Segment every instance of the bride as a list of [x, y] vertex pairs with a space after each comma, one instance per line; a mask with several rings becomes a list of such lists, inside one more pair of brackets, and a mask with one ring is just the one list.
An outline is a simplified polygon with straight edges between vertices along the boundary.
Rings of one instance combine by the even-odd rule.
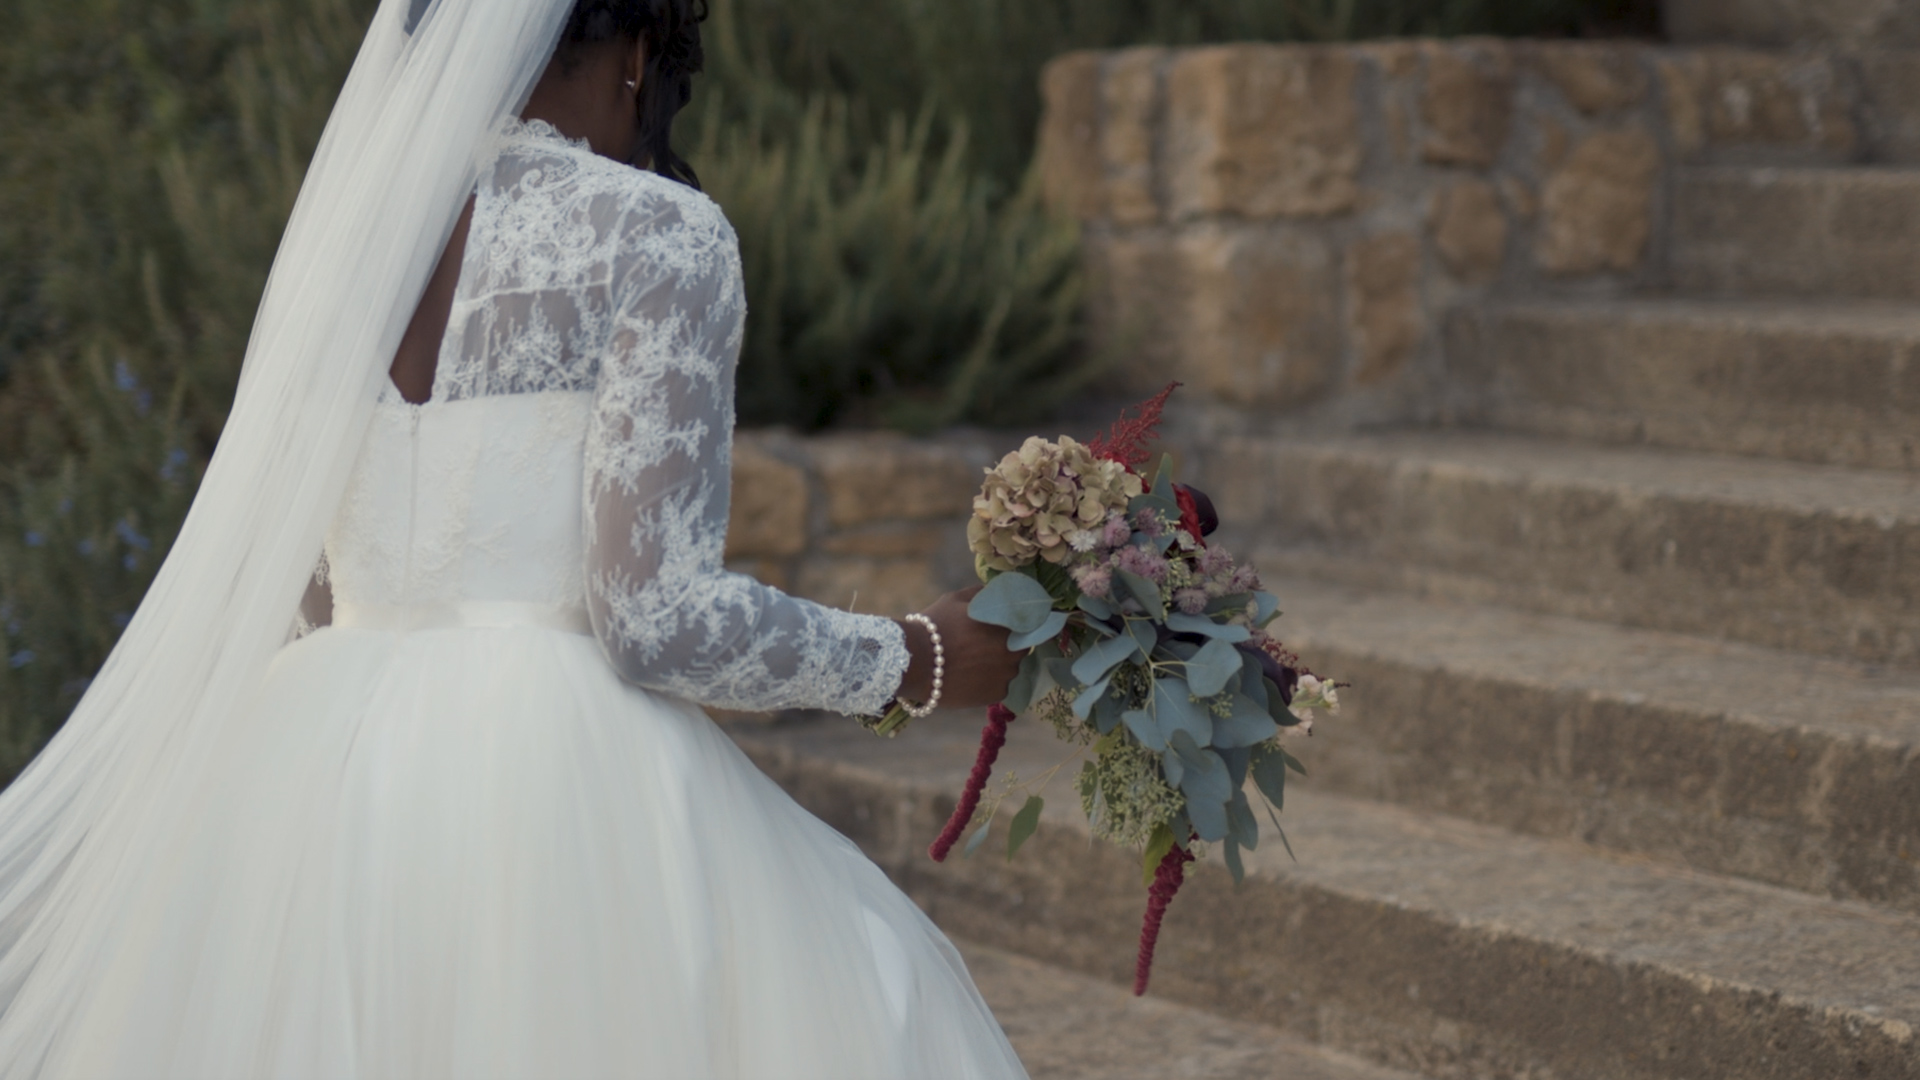
[[[950, 944], [854, 847], [787, 799], [695, 706], [876, 712], [892, 697], [974, 706], [1000, 697], [1014, 664], [998, 632], [971, 622], [958, 594], [905, 623], [823, 609], [723, 571], [734, 370], [745, 308], [733, 232], [669, 145], [669, 125], [701, 63], [695, 0], [384, 0], [322, 140], [264, 295], [230, 421], [179, 541], [132, 625], [60, 736], [0, 799], [0, 1077], [1000, 1078], [1025, 1075]], [[330, 624], [284, 644], [315, 561], [332, 594]]]

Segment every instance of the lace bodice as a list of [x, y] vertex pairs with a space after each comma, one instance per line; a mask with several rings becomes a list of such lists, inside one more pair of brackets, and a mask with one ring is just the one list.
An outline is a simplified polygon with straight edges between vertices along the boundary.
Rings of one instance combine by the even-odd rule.
[[[389, 386], [327, 548], [336, 605], [435, 605], [480, 600], [583, 606], [610, 662], [631, 682], [720, 707], [756, 710], [797, 707], [873, 713], [894, 691], [908, 660], [901, 633], [892, 620], [844, 613], [792, 597], [722, 567], [730, 491], [733, 391], [745, 306], [736, 240], [720, 209], [692, 188], [605, 159], [538, 122], [513, 125], [480, 179], [461, 275], [428, 404], [410, 407]], [[579, 496], [554, 501], [556, 488]]]

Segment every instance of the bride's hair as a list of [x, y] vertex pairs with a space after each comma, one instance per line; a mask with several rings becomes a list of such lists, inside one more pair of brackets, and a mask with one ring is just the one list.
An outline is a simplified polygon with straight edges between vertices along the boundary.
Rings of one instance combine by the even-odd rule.
[[702, 70], [704, 61], [699, 24], [708, 16], [707, 0], [576, 0], [559, 45], [559, 58], [564, 66], [585, 46], [620, 39], [644, 41], [647, 64], [638, 91], [640, 134], [634, 164], [699, 189], [697, 174], [671, 147], [671, 126], [676, 115], [691, 99], [693, 75]]

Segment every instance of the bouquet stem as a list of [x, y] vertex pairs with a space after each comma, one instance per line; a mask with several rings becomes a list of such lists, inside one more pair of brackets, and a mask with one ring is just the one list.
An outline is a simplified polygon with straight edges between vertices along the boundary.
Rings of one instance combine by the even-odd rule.
[[1154, 881], [1149, 891], [1149, 901], [1143, 922], [1133, 990], [1134, 996], [1142, 996], [1146, 991], [1157, 941], [1166, 910], [1183, 883], [1185, 864], [1195, 858], [1185, 848], [1176, 845], [1169, 849], [1157, 868]]
[[1000, 703], [988, 708], [988, 721], [982, 732], [981, 744], [973, 767], [958, 804], [948, 822], [929, 849], [929, 855], [936, 862], [943, 863], [976, 811], [991, 774], [992, 768], [1006, 740], [1007, 725], [1016, 717], [1013, 712]]

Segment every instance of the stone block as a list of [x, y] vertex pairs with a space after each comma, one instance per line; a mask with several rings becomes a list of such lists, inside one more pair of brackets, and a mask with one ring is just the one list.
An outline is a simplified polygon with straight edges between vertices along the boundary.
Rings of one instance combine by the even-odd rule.
[[1834, 61], [1827, 56], [1769, 53], [1719, 47], [1664, 55], [1657, 63], [1675, 146], [1684, 154], [1735, 152], [1745, 149], [1801, 152], [1803, 156], [1843, 160], [1856, 154], [1861, 138]]
[[1532, 64], [1540, 74], [1560, 90], [1575, 108], [1588, 116], [1600, 116], [1633, 107], [1643, 100], [1647, 91], [1648, 79], [1634, 52], [1620, 46], [1577, 43], [1540, 46], [1531, 55]]
[[1920, 52], [1909, 50], [1873, 50], [1855, 58], [1866, 118], [1866, 134], [1872, 159], [1883, 162], [1909, 164], [1920, 163]]
[[1441, 44], [1428, 49], [1420, 116], [1425, 127], [1421, 156], [1429, 163], [1483, 168], [1492, 164], [1504, 146], [1510, 128], [1513, 93], [1512, 57], [1505, 46], [1468, 46]]
[[783, 591], [790, 591], [792, 587], [792, 577], [786, 562], [774, 559], [728, 558], [725, 564], [727, 570], [749, 576], [764, 584]]
[[963, 512], [951, 526], [894, 522], [884, 522], [828, 535], [820, 542], [820, 550], [828, 554], [874, 558], [929, 557], [937, 554], [942, 548], [949, 532], [959, 530]]
[[797, 555], [805, 549], [808, 537], [807, 518], [809, 487], [804, 470], [774, 456], [750, 436], [737, 440], [733, 449], [732, 490], [727, 542], [728, 557], [759, 558]]
[[1155, 223], [1161, 218], [1156, 175], [1156, 144], [1160, 106], [1160, 70], [1168, 53], [1162, 48], [1125, 49], [1113, 55], [1101, 85], [1103, 111], [1100, 134], [1105, 170], [1107, 214], [1121, 225]]
[[1920, 296], [1920, 175], [1909, 169], [1853, 168], [1812, 168], [1754, 169], [1719, 167], [1682, 170], [1675, 186], [1672, 243], [1675, 282], [1683, 289], [1712, 294], [1817, 296], [1914, 300]]
[[1660, 150], [1649, 135], [1637, 129], [1621, 129], [1591, 134], [1571, 151], [1563, 165], [1548, 180], [1543, 191], [1543, 222], [1536, 255], [1541, 265], [1554, 273], [1571, 274], [1630, 270], [1637, 267], [1646, 253], [1652, 226], [1653, 188], [1661, 166]]
[[1186, 50], [1177, 55], [1167, 73], [1168, 191], [1170, 215], [1176, 220], [1224, 214], [1256, 219], [1329, 216], [1350, 211], [1359, 199], [1358, 174], [1362, 159], [1355, 91], [1358, 58], [1348, 50], [1254, 45], [1236, 45]]
[[1421, 293], [1422, 253], [1420, 238], [1409, 232], [1388, 232], [1366, 237], [1349, 246], [1347, 275], [1349, 327], [1357, 358], [1353, 381], [1362, 386], [1383, 381], [1399, 371], [1418, 351], [1427, 333]]
[[985, 454], [975, 454], [949, 443], [911, 440], [888, 432], [820, 438], [813, 447], [814, 465], [825, 495], [829, 525], [837, 529], [883, 521], [965, 520], [981, 481]]
[[1429, 222], [1437, 251], [1448, 269], [1456, 276], [1471, 282], [1484, 282], [1496, 277], [1504, 261], [1509, 232], [1509, 225], [1500, 194], [1491, 183], [1475, 178], [1467, 178], [1454, 183], [1436, 196]]
[[1340, 284], [1335, 258], [1327, 243], [1306, 229], [1285, 226], [1241, 227], [1210, 224], [1188, 229], [1178, 237], [1180, 275], [1187, 291], [1173, 370], [1154, 373], [1156, 387], [1172, 376], [1225, 403], [1262, 408], [1292, 408], [1314, 401], [1330, 388], [1339, 363], [1341, 335], [1337, 316]]
[[1066, 215], [1085, 221], [1105, 214], [1105, 179], [1100, 136], [1100, 90], [1102, 54], [1084, 50], [1059, 56], [1042, 70], [1041, 85], [1044, 107], [1037, 150], [1043, 190], [1050, 205]]
[[1183, 316], [1184, 281], [1180, 277], [1179, 249], [1171, 230], [1151, 228], [1120, 231], [1090, 231], [1083, 236], [1083, 252], [1088, 275], [1089, 342], [1100, 354], [1122, 360], [1124, 377], [1133, 386], [1162, 385], [1154, 380], [1175, 362], [1181, 344], [1179, 326]]
[[829, 606], [860, 613], [895, 617], [925, 608], [943, 593], [928, 558], [821, 557], [808, 558], [801, 566], [794, 587], [795, 594]]

